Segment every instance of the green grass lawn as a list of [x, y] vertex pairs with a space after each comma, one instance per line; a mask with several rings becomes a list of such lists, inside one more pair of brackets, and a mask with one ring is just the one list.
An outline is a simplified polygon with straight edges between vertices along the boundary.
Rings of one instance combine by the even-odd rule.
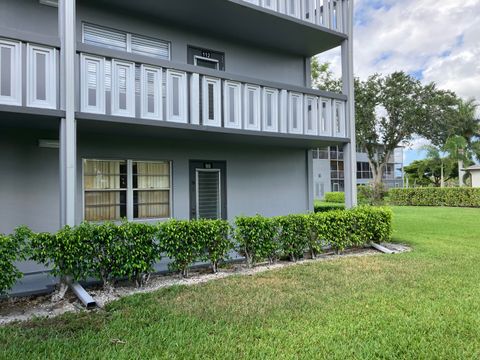
[[0, 359], [52, 358], [57, 359], [81, 358], [110, 359], [197, 358], [216, 359], [258, 358], [287, 359], [305, 358], [348, 359], [354, 358], [425, 359], [480, 359], [480, 209], [414, 208], [395, 208], [395, 240], [413, 246], [413, 252], [396, 255], [381, 255], [312, 263], [245, 277], [233, 277], [193, 287], [175, 287], [150, 294], [132, 296], [111, 304], [105, 312], [68, 315], [48, 320], [39, 320], [0, 328]]

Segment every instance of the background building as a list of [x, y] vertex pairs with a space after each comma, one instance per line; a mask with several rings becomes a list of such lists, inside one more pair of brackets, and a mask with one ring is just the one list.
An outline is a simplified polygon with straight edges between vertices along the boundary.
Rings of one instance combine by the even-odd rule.
[[[318, 148], [312, 151], [313, 161], [313, 169], [314, 199], [323, 199], [325, 192], [343, 192], [345, 187], [344, 179], [345, 175], [344, 154], [342, 148], [337, 146], [332, 146], [328, 147]], [[404, 182], [403, 167], [403, 148], [396, 148], [394, 153], [389, 160], [383, 176], [383, 181], [387, 188], [403, 187]], [[356, 181], [357, 185], [368, 185], [372, 180], [372, 174], [367, 154], [363, 152], [359, 152], [357, 148], [357, 164]]]

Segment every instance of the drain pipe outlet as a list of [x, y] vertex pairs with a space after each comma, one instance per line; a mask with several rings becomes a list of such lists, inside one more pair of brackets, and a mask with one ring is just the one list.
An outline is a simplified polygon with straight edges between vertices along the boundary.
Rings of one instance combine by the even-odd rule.
[[70, 285], [72, 290], [75, 294], [88, 310], [95, 308], [97, 305], [95, 301], [79, 283], [73, 283]]
[[396, 252], [389, 249], [379, 244], [373, 243], [372, 241], [371, 246], [375, 249], [387, 254], [395, 254]]

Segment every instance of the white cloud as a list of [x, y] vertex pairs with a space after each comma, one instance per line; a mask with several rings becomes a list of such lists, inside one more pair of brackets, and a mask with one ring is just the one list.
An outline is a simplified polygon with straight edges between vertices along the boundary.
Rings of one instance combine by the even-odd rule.
[[[423, 76], [423, 82], [435, 81], [440, 88], [451, 89], [464, 98], [474, 97], [480, 100], [480, 0], [402, 0], [356, 0], [356, 21], [354, 39], [354, 47], [355, 75], [364, 78], [376, 72], [385, 74], [400, 70]], [[321, 61], [331, 61], [334, 72], [339, 75], [341, 73], [339, 48], [319, 56]]]

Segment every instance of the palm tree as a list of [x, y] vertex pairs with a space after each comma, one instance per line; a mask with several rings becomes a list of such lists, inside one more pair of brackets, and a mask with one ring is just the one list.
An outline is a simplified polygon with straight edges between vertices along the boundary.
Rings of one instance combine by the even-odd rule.
[[480, 119], [478, 116], [479, 105], [474, 99], [464, 100], [460, 99], [457, 114], [460, 119], [456, 134], [461, 136], [467, 141], [467, 145], [464, 149], [468, 149], [480, 162]]
[[480, 118], [477, 117], [477, 112], [479, 105], [475, 99], [464, 100], [460, 99], [457, 113], [461, 121], [459, 123], [459, 127], [457, 130], [457, 134], [464, 137], [466, 139], [469, 146], [475, 141], [480, 139]]
[[449, 138], [446, 142], [442, 149], [443, 151], [447, 153], [449, 158], [457, 162], [458, 166], [458, 170], [459, 184], [460, 187], [464, 186], [464, 180], [465, 172], [463, 171], [465, 162], [470, 162], [471, 157], [471, 153], [468, 142], [463, 136], [458, 135]]

